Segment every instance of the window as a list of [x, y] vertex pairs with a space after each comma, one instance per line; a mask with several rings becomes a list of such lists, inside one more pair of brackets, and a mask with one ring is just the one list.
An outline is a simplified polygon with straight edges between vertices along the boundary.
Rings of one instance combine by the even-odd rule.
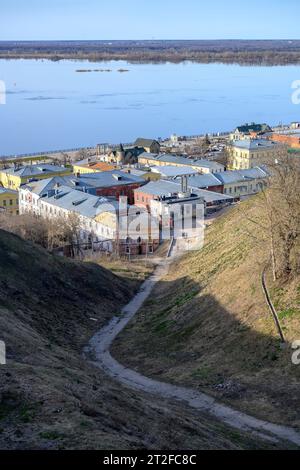
[[6, 206], [6, 200], [3, 200], [3, 205]]

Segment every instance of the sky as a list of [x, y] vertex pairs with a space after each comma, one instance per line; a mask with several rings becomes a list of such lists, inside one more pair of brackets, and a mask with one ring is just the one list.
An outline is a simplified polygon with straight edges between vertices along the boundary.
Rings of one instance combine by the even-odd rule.
[[132, 39], [300, 39], [299, 29], [300, 5], [299, 0], [253, 0], [249, 2], [241, 0], [0, 0], [0, 40], [47, 40]]

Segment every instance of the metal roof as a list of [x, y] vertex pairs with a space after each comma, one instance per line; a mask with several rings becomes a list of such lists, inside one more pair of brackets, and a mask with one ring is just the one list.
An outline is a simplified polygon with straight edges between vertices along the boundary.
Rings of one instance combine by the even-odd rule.
[[101, 213], [106, 212], [111, 212], [115, 213], [118, 207], [118, 202], [115, 200], [110, 200], [106, 198], [96, 196], [78, 191], [67, 186], [62, 186], [55, 190], [51, 190], [40, 199], [50, 204], [68, 211], [75, 212], [85, 217], [94, 218]]
[[144, 184], [145, 180], [138, 176], [124, 172], [120, 170], [113, 170], [109, 171], [95, 173], [88, 173], [80, 175], [78, 178], [74, 177], [68, 177], [74, 180], [75, 178], [78, 183], [78, 186], [83, 187], [89, 187], [100, 188], [117, 186], [122, 185], [127, 185], [135, 183]]
[[247, 139], [243, 140], [239, 140], [232, 142], [232, 146], [235, 147], [247, 150], [254, 151], [264, 149], [268, 149], [274, 147], [276, 147], [278, 144], [272, 141], [265, 139]]
[[28, 165], [19, 167], [15, 167], [3, 170], [2, 171], [10, 175], [22, 177], [27, 177], [25, 176], [32, 177], [37, 176], [46, 173], [56, 173], [64, 171], [67, 171], [67, 168], [63, 166], [54, 165], [48, 164], [37, 164], [33, 165]]
[[151, 172], [158, 173], [166, 177], [174, 177], [178, 176], [183, 175], [197, 174], [199, 172], [197, 170], [193, 170], [190, 166], [182, 166], [178, 167], [170, 165], [166, 165], [164, 166], [157, 166], [151, 167]]
[[[207, 173], [209, 174], [199, 174], [188, 178], [188, 185], [191, 186], [199, 188], [206, 188], [212, 186], [221, 186], [222, 182], [217, 178], [215, 174]], [[222, 172], [218, 174], [222, 174], [224, 172]]]
[[236, 170], [217, 173], [214, 176], [224, 184], [228, 184], [242, 182], [247, 180], [260, 179], [267, 178], [269, 175], [263, 168], [259, 167], [254, 167], [254, 168], [242, 170]]
[[217, 162], [203, 159], [194, 160], [184, 156], [180, 156], [169, 154], [156, 154], [144, 152], [137, 159], [142, 159], [155, 160], [159, 162], [169, 163], [173, 163], [178, 164], [184, 166], [190, 166], [202, 168], [219, 169], [224, 167], [223, 165]]
[[6, 188], [0, 187], [0, 194], [3, 194], [8, 193], [12, 195], [17, 195], [18, 193], [18, 191]]
[[[181, 190], [181, 184], [173, 181], [162, 180], [155, 182], [151, 182], [147, 184], [141, 188], [135, 190], [135, 192], [142, 192], [142, 193], [160, 197], [174, 194], [178, 194]], [[233, 200], [233, 198], [227, 195], [222, 194], [210, 191], [203, 190], [189, 185], [189, 188], [197, 195], [204, 198], [205, 202], [208, 203], [216, 201]]]

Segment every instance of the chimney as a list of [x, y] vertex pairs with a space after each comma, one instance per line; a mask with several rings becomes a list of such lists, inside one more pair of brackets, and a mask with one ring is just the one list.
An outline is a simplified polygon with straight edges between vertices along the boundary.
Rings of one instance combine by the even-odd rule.
[[184, 195], [185, 194], [188, 192], [188, 179], [186, 175], [182, 176], [181, 177], [181, 191]]

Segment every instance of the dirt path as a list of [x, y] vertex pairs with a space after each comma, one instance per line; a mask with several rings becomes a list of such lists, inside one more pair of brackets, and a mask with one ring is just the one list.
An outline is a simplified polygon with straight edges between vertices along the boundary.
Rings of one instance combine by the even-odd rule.
[[140, 308], [151, 292], [155, 284], [167, 273], [171, 260], [161, 260], [152, 276], [145, 281], [136, 295], [124, 308], [121, 316], [113, 318], [107, 326], [103, 328], [92, 337], [85, 351], [85, 355], [94, 358], [93, 364], [102, 369], [110, 376], [121, 383], [138, 390], [160, 396], [164, 398], [183, 401], [191, 407], [195, 409], [209, 413], [224, 423], [243, 431], [249, 432], [263, 439], [276, 442], [284, 440], [300, 446], [300, 433], [293, 429], [285, 426], [277, 425], [255, 418], [217, 402], [214, 398], [195, 390], [162, 382], [149, 378], [123, 366], [112, 357], [109, 350], [112, 343], [117, 336], [126, 326]]

